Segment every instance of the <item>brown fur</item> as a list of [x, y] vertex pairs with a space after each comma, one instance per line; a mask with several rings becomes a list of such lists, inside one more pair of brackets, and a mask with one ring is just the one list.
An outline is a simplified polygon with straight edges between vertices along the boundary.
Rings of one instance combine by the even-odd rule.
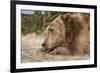
[[60, 15], [57, 17], [50, 23], [45, 31], [45, 39], [43, 43], [47, 44], [46, 45], [45, 48], [43, 45], [44, 51], [45, 51], [52, 54], [57, 54], [57, 53], [59, 54], [70, 55], [89, 54], [89, 46], [90, 42], [89, 44], [90, 38], [90, 19], [89, 19], [90, 17], [88, 13], [66, 13], [61, 15]]

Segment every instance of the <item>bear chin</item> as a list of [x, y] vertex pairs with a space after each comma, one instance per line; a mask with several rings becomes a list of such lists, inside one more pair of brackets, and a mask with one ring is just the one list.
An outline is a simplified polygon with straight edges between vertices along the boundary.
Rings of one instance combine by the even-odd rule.
[[58, 47], [56, 48], [48, 54], [55, 55], [71, 55], [71, 54], [70, 50], [69, 50], [64, 47]]

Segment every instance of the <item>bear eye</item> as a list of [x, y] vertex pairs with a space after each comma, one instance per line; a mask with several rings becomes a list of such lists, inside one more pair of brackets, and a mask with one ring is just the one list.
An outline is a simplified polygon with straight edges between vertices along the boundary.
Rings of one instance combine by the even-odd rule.
[[51, 32], [53, 32], [55, 30], [51, 28], [47, 29]]

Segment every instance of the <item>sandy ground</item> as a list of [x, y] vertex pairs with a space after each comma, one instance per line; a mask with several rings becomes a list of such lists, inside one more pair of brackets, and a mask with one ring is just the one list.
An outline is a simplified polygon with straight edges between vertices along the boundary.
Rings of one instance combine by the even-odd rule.
[[44, 37], [41, 35], [39, 35], [39, 36], [34, 33], [30, 34], [29, 34], [25, 36], [22, 36], [22, 53], [21, 51], [22, 57], [21, 56], [22, 60], [21, 58], [22, 62], [22, 63], [26, 63], [37, 62], [41, 62], [56, 61], [61, 61], [76, 60], [82, 60], [89, 59], [89, 56], [88, 55], [82, 56], [73, 56], [59, 55], [52, 55], [42, 52], [41, 51], [42, 48], [41, 45], [43, 41]]

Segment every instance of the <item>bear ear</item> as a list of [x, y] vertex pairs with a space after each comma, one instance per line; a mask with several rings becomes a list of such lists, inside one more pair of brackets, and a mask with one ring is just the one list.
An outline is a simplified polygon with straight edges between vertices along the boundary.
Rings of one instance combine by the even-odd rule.
[[63, 14], [62, 16], [61, 14], [61, 19], [65, 22], [71, 22], [72, 20], [71, 14]]

